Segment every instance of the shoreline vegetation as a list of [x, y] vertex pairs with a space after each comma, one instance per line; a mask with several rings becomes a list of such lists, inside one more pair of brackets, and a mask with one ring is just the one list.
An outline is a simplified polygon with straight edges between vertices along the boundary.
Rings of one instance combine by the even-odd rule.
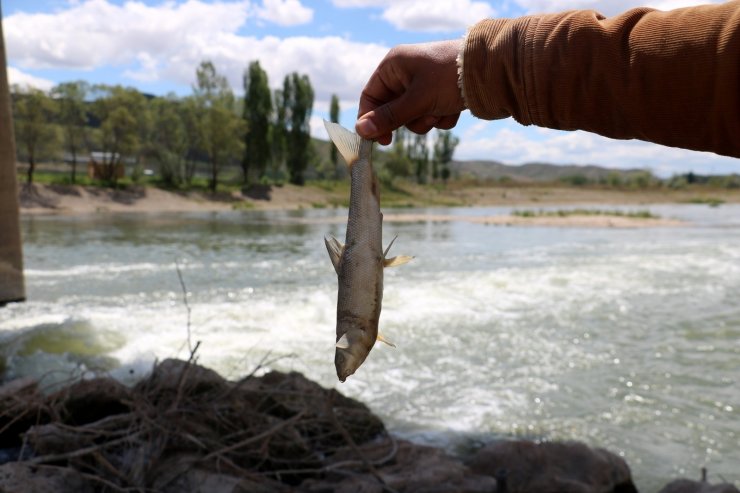
[[[385, 221], [469, 221], [493, 225], [522, 226], [632, 227], [679, 226], [681, 222], [652, 215], [648, 206], [652, 204], [701, 204], [711, 207], [740, 203], [740, 190], [697, 186], [676, 190], [664, 188], [644, 189], [627, 189], [593, 186], [572, 186], [560, 183], [514, 183], [506, 184], [459, 180], [443, 185], [422, 185], [406, 182], [382, 186], [381, 199], [383, 209], [397, 209], [385, 214]], [[255, 185], [243, 190], [238, 187], [222, 187], [214, 193], [198, 188], [183, 190], [161, 188], [153, 184], [120, 184], [115, 188], [90, 185], [71, 185], [51, 182], [20, 185], [21, 215], [74, 215], [124, 213], [218, 212], [234, 210], [289, 210], [347, 208], [350, 184], [346, 181], [316, 180], [299, 187], [291, 184], [269, 185]], [[402, 214], [401, 209], [421, 207], [446, 208], [485, 207], [512, 207], [511, 214], [485, 217], [437, 214]], [[616, 205], [636, 207], [629, 211], [614, 209]]]

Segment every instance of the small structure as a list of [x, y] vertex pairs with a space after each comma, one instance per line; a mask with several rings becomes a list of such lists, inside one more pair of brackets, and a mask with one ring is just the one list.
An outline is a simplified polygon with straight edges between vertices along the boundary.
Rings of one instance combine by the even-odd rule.
[[118, 153], [114, 153], [97, 151], [92, 151], [90, 155], [88, 163], [88, 177], [92, 179], [106, 180], [119, 179], [125, 177], [125, 167]]

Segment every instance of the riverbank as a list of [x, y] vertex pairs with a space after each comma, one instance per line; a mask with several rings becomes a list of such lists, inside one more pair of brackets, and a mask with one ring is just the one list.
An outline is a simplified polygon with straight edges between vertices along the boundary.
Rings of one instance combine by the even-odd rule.
[[[152, 371], [131, 388], [105, 377], [76, 381], [60, 389], [42, 389], [39, 382], [27, 377], [0, 385], [0, 439], [5, 446], [0, 452], [0, 490], [5, 491], [54, 491], [58, 492], [133, 491], [233, 493], [239, 491], [268, 492], [355, 492], [508, 492], [532, 493], [544, 491], [637, 493], [627, 463], [614, 453], [575, 442], [492, 441], [465, 458], [449, 456], [442, 450], [396, 439], [364, 404], [320, 386], [297, 373], [267, 372], [263, 375], [249, 374], [237, 381], [228, 381], [215, 372], [188, 361], [167, 360], [155, 365]], [[675, 490], [670, 484], [660, 492], [701, 492], [706, 483], [682, 481]], [[728, 485], [722, 492], [735, 493], [739, 490]]]
[[[27, 215], [74, 215], [120, 213], [203, 212], [216, 212], [232, 210], [288, 210], [339, 207], [346, 207], [349, 195], [348, 183], [319, 182], [300, 187], [288, 184], [281, 186], [256, 186], [247, 191], [226, 191], [213, 194], [201, 191], [170, 191], [148, 186], [134, 186], [117, 190], [90, 186], [37, 184], [30, 187], [22, 185], [20, 195], [21, 213]], [[432, 207], [465, 207], [506, 206], [533, 210], [550, 206], [583, 206], [607, 208], [612, 205], [646, 206], [652, 204], [679, 203], [694, 203], [718, 206], [723, 203], [740, 203], [740, 191], [691, 189], [683, 190], [631, 190], [601, 189], [559, 186], [489, 186], [453, 184], [447, 187], [432, 187], [405, 183], [401, 186], [383, 191], [383, 208]], [[566, 217], [522, 216], [499, 216], [486, 218], [458, 216], [439, 216], [419, 218], [414, 215], [386, 214], [385, 221], [407, 221], [428, 220], [437, 221], [464, 220], [496, 225], [576, 226], [583, 227], [632, 227], [675, 226], [675, 221], [657, 218], [614, 217], [607, 215], [571, 216]]]

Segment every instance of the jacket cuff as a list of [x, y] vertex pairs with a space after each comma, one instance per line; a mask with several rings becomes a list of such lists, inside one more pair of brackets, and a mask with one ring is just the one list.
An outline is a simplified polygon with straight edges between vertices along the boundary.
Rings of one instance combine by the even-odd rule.
[[527, 59], [527, 50], [526, 31], [536, 23], [535, 17], [522, 17], [515, 19], [491, 19], [482, 21], [471, 27], [466, 35], [458, 62], [461, 89], [465, 105], [476, 117], [489, 120], [506, 118], [511, 116], [524, 125], [534, 123], [527, 103], [527, 87], [525, 79]]

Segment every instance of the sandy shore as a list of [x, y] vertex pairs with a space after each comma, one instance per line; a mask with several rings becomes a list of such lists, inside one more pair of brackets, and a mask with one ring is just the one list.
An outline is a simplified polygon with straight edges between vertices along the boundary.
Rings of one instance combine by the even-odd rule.
[[[258, 188], [245, 196], [239, 191], [214, 195], [201, 192], [173, 192], [151, 187], [133, 187], [124, 191], [93, 187], [60, 185], [21, 186], [21, 213], [25, 215], [51, 214], [72, 215], [128, 213], [212, 212], [235, 210], [283, 210], [321, 208], [346, 203], [346, 189], [328, 190], [312, 185], [301, 187], [291, 185]], [[568, 187], [497, 187], [457, 186], [439, 190], [409, 185], [403, 197], [403, 205], [430, 206], [507, 206], [533, 210], [547, 206], [587, 206], [591, 208], [608, 209], [613, 205], [645, 206], [658, 203], [677, 203], [709, 199], [708, 195], [693, 191], [631, 191], [584, 189]], [[480, 216], [466, 215], [389, 213], [384, 214], [386, 222], [459, 221], [504, 226], [640, 227], [678, 226], [681, 222], [668, 218], [635, 218], [604, 215], [555, 217]], [[714, 191], [710, 197], [729, 203], [740, 203], [740, 191]], [[305, 220], [328, 222], [333, 218]]]

